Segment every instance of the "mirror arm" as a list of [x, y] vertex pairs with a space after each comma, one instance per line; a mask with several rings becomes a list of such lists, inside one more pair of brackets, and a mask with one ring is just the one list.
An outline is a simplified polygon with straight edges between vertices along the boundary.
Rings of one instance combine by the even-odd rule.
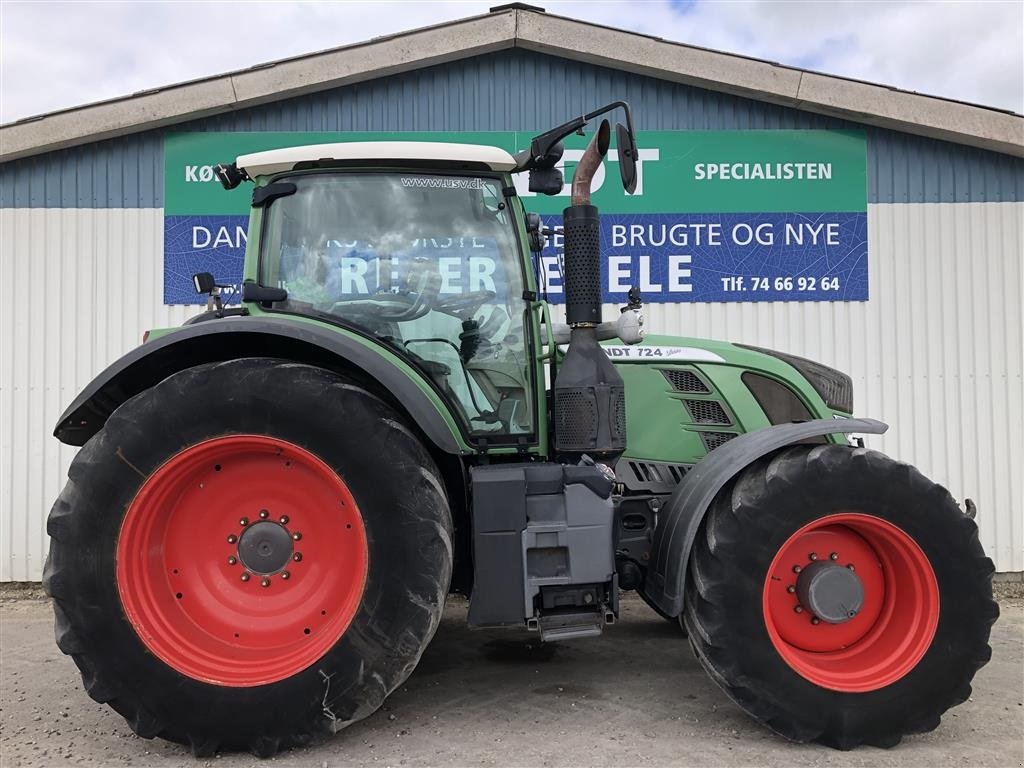
[[631, 135], [635, 136], [632, 122], [631, 113], [628, 103], [620, 100], [608, 104], [567, 122], [533, 138], [529, 149], [521, 151], [515, 155], [516, 165], [512, 172], [516, 173], [533, 168], [537, 162], [544, 158], [557, 143], [572, 133], [580, 130], [591, 120], [600, 115], [612, 111], [617, 108], [622, 108], [626, 116], [626, 124]]

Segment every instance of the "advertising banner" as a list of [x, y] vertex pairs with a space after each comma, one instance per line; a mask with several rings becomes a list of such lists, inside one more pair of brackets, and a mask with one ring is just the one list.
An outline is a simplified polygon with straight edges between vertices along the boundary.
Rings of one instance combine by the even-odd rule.
[[[622, 191], [615, 145], [593, 179], [593, 202], [602, 212], [602, 289], [606, 302], [623, 302], [631, 285], [639, 285], [645, 301], [659, 303], [753, 301], [865, 301], [868, 297], [868, 264], [865, 136], [855, 131], [767, 130], [763, 131], [643, 131], [638, 134], [638, 183], [633, 196]], [[533, 134], [525, 132], [447, 133], [197, 133], [169, 135], [165, 142], [164, 303], [202, 303], [192, 288], [191, 274], [207, 270], [224, 284], [240, 284], [252, 185], [225, 192], [212, 174], [212, 166], [246, 153], [280, 147], [346, 141], [414, 140], [488, 144], [514, 151], [527, 146]], [[569, 201], [568, 181], [589, 137], [569, 137], [562, 162], [567, 183], [559, 196], [530, 194], [525, 173], [515, 177], [517, 190], [527, 210], [541, 213], [546, 226], [556, 230], [537, 265], [543, 288], [552, 302], [562, 301], [560, 213]]]

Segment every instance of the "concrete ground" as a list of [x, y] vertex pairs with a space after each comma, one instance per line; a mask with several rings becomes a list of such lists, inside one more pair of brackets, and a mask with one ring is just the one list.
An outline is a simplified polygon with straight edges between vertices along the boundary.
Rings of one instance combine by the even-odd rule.
[[791, 745], [751, 721], [714, 686], [698, 665], [680, 634], [636, 599], [624, 600], [622, 621], [599, 639], [542, 646], [523, 633], [467, 630], [464, 600], [451, 600], [440, 629], [411, 679], [389, 698], [382, 710], [322, 746], [285, 753], [265, 762], [235, 753], [197, 761], [181, 746], [136, 737], [116, 713], [86, 697], [74, 664], [54, 647], [50, 606], [38, 591], [0, 593], [0, 766], [104, 765], [171, 766], [332, 766], [359, 765], [700, 766], [762, 765], [795, 766], [1024, 766], [1024, 600], [1020, 584], [1002, 587], [1002, 615], [992, 631], [993, 660], [975, 678], [973, 698], [947, 713], [937, 732], [907, 738], [895, 751], [864, 748], [844, 753], [813, 745]]

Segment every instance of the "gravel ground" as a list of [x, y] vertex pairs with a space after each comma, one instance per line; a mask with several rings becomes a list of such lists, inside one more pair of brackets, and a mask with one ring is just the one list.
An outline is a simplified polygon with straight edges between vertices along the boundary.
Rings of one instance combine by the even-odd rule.
[[117, 714], [87, 697], [71, 660], [61, 655], [53, 643], [51, 607], [37, 588], [0, 590], [0, 758], [1, 766], [103, 765], [214, 766], [472, 765], [587, 766], [769, 765], [774, 766], [1024, 766], [1024, 584], [999, 585], [1003, 614], [993, 629], [993, 660], [977, 675], [971, 700], [947, 713], [938, 731], [908, 738], [893, 751], [865, 748], [843, 754], [819, 746], [789, 744], [753, 723], [710, 682], [675, 629], [634, 598], [623, 601], [623, 620], [598, 639], [542, 646], [522, 632], [471, 631], [465, 627], [465, 601], [451, 600], [437, 635], [410, 680], [390, 697], [382, 710], [319, 747], [288, 752], [266, 761], [235, 753], [197, 761], [181, 746], [135, 737]]

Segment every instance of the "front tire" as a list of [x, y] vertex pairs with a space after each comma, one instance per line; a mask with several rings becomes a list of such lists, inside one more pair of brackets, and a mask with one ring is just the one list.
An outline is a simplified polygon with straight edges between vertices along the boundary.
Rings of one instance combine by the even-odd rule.
[[88, 694], [118, 710], [141, 737], [159, 736], [189, 745], [197, 755], [244, 748], [264, 757], [289, 746], [313, 743], [372, 713], [412, 671], [439, 623], [452, 571], [451, 519], [436, 464], [391, 406], [336, 374], [310, 366], [255, 358], [188, 368], [124, 403], [78, 454], [47, 523], [52, 542], [43, 580], [55, 603], [57, 645], [78, 664]]
[[[691, 555], [684, 621], [697, 659], [730, 697], [756, 719], [793, 741], [817, 741], [844, 750], [863, 744], [892, 747], [907, 734], [934, 730], [943, 712], [969, 698], [973, 675], [992, 656], [987, 637], [998, 612], [991, 590], [992, 563], [983, 553], [974, 522], [962, 514], [949, 493], [912, 468], [874, 451], [833, 445], [790, 448], [751, 466], [719, 494], [708, 513]], [[810, 575], [835, 579], [829, 589], [811, 594]], [[825, 620], [800, 603], [815, 601]]]

